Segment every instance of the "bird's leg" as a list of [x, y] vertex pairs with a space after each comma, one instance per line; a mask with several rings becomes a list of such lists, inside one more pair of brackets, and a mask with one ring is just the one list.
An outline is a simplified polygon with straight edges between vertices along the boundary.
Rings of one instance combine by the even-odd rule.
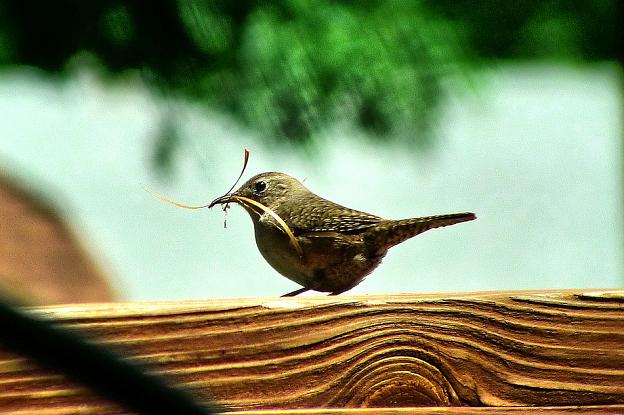
[[311, 289], [307, 288], [303, 287], [304, 288], [301, 288], [285, 294], [280, 297], [292, 297], [300, 294], [310, 290]]

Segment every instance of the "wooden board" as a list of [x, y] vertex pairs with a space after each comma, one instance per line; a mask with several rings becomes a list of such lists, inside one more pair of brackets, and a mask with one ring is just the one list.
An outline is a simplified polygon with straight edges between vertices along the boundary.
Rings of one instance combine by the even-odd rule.
[[[447, 406], [500, 408], [461, 408], [460, 413], [442, 408], [422, 413], [507, 414], [530, 409], [513, 407], [538, 406], [547, 413], [574, 413], [579, 406], [593, 406], [593, 413], [624, 412], [624, 290], [596, 291], [474, 293], [462, 294], [230, 299], [199, 302], [153, 303], [117, 303], [47, 307], [31, 310], [35, 315], [50, 318], [65, 326], [79, 330], [119, 350], [122, 354], [185, 386], [204, 399], [211, 396], [230, 410], [266, 410], [247, 414], [279, 414], [279, 409]], [[17, 355], [0, 349], [0, 413], [71, 413], [111, 413], [120, 411], [87, 391]], [[335, 412], [317, 409], [315, 414], [346, 413], [403, 414], [399, 409]]]
[[574, 414], [593, 415], [611, 415], [624, 413], [624, 405], [606, 405], [608, 406], [572, 407], [505, 407], [482, 407], [478, 408], [474, 407], [421, 407], [399, 408], [376, 408], [354, 409], [313, 409], [291, 410], [269, 410], [247, 411], [232, 412], [225, 414], [240, 415], [357, 415], [453, 415], [512, 415], [531, 414], [533, 413], [543, 415], [570, 415]]

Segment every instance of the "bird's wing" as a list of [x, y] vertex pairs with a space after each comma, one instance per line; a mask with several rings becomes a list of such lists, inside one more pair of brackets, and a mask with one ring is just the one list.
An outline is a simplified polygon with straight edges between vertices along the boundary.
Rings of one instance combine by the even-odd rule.
[[384, 220], [377, 216], [347, 208], [322, 198], [316, 197], [308, 201], [304, 200], [299, 209], [295, 211], [289, 211], [286, 222], [290, 224], [293, 230], [296, 235], [312, 232], [327, 232], [358, 233], [371, 227]]

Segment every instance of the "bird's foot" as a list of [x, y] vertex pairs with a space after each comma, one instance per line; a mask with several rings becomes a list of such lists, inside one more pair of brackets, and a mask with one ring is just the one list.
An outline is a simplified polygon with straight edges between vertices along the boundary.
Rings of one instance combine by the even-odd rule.
[[288, 293], [287, 293], [281, 296], [282, 297], [293, 297], [300, 294], [310, 290], [311, 289], [307, 288], [304, 287]]

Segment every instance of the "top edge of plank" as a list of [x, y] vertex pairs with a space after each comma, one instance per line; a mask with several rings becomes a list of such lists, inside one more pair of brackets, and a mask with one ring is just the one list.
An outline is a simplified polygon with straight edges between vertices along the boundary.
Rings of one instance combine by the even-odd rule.
[[297, 297], [261, 297], [223, 298], [198, 300], [126, 302], [65, 304], [25, 308], [37, 314], [52, 316], [61, 315], [65, 318], [82, 317], [86, 315], [111, 313], [118, 317], [176, 314], [189, 314], [207, 311], [223, 311], [242, 308], [257, 307], [272, 309], [298, 309], [319, 306], [341, 305], [366, 306], [389, 304], [413, 303], [437, 301], [474, 300], [493, 300], [512, 299], [533, 301], [572, 297], [582, 301], [611, 302], [624, 303], [624, 289], [619, 288], [611, 289], [586, 289], [540, 290], [487, 291], [465, 292], [431, 293], [417, 294], [413, 293], [362, 295], [351, 295], [329, 296], [323, 294]]

